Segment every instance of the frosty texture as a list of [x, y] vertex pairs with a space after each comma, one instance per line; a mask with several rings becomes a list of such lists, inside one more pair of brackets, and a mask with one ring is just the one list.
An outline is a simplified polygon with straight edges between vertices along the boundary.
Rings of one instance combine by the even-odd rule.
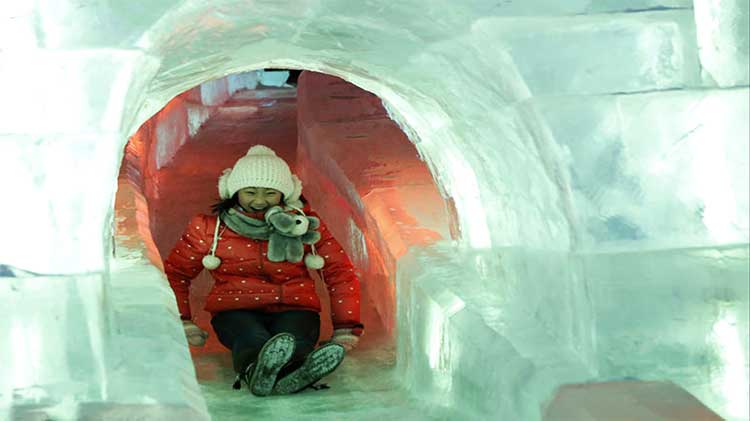
[[576, 208], [584, 234], [583, 246], [587, 248], [616, 247], [636, 248], [640, 247], [701, 246], [716, 244], [747, 243], [750, 238], [748, 161], [750, 138], [746, 116], [750, 113], [748, 102], [749, 92], [747, 88], [721, 91], [689, 90], [668, 93], [590, 97], [583, 101], [578, 97], [559, 97], [531, 101], [529, 105], [543, 115], [552, 135], [566, 151]]
[[629, 14], [613, 20], [609, 14], [563, 18], [538, 17], [518, 18], [482, 18], [473, 25], [473, 31], [486, 33], [506, 46], [526, 84], [533, 95], [548, 94], [588, 94], [610, 92], [627, 92], [695, 86], [700, 82], [699, 64], [695, 59], [695, 24], [691, 10]]
[[750, 69], [748, 65], [750, 58], [750, 33], [747, 29], [750, 25], [750, 3], [743, 0], [720, 1], [716, 0], [695, 0], [694, 10], [698, 33], [698, 41], [701, 63], [706, 73], [705, 77], [724, 87], [750, 84]]

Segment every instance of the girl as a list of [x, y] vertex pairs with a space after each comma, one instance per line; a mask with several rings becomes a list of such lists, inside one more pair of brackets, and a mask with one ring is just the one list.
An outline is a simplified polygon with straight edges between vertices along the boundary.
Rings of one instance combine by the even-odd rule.
[[[165, 272], [176, 297], [178, 307], [188, 341], [192, 346], [203, 346], [208, 334], [192, 322], [188, 297], [190, 283], [205, 266], [216, 281], [207, 298], [205, 308], [212, 316], [211, 322], [220, 342], [232, 352], [233, 366], [237, 376], [234, 386], [238, 390], [244, 382], [256, 396], [293, 393], [310, 386], [333, 371], [342, 362], [344, 351], [354, 348], [364, 329], [360, 321], [360, 285], [351, 263], [341, 247], [321, 222], [311, 238], [320, 240], [311, 245], [297, 245], [303, 252], [281, 253], [269, 248], [269, 237], [276, 232], [267, 215], [281, 211], [315, 220], [317, 216], [301, 200], [302, 183], [290, 170], [288, 164], [267, 147], [259, 145], [253, 147], [218, 179], [221, 202], [213, 206], [214, 216], [200, 214], [192, 218], [186, 230], [164, 263]], [[314, 350], [320, 331], [320, 301], [307, 268], [321, 271], [329, 293], [334, 333], [330, 342]]]

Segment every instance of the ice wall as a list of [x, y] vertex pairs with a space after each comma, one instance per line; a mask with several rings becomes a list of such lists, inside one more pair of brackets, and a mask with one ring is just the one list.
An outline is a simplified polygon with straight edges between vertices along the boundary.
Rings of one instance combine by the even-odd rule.
[[538, 98], [528, 101], [527, 106], [543, 115], [551, 134], [564, 149], [582, 233], [581, 247], [587, 250], [661, 248], [748, 243], [750, 234], [748, 190], [748, 139], [750, 135], [746, 117], [750, 112], [747, 87], [728, 90], [687, 90], [629, 95], [611, 95], [583, 98], [575, 96]]
[[389, 118], [378, 97], [338, 78], [311, 72], [303, 72], [298, 83], [298, 123], [299, 141], [297, 162], [300, 176], [305, 184], [305, 195], [324, 220], [344, 222], [330, 224], [330, 230], [339, 241], [360, 271], [367, 302], [371, 300], [388, 333], [392, 334], [396, 326], [396, 265], [409, 247], [428, 245], [438, 240], [450, 238], [448, 209], [425, 163], [419, 159], [418, 151], [396, 124]]
[[[609, 30], [631, 18], [652, 20], [653, 26], [631, 39], [626, 35], [604, 43], [610, 50], [624, 42], [639, 40], [606, 63], [615, 63], [636, 51], [664, 51], [651, 57], [661, 62], [659, 73], [648, 71], [651, 60], [634, 58], [600, 74], [596, 57], [568, 62], [564, 59], [576, 55], [574, 46], [562, 43], [548, 55], [515, 60], [535, 60], [533, 68], [555, 69], [554, 73], [522, 71], [535, 95], [522, 103], [527, 121], [535, 121], [530, 131], [539, 139], [549, 139], [568, 175], [577, 243], [572, 257], [574, 277], [580, 279], [586, 293], [579, 296], [592, 307], [577, 306], [578, 323], [593, 334], [590, 365], [597, 373], [591, 379], [618, 380], [625, 378], [674, 381], [726, 419], [747, 419], [748, 350], [747, 321], [749, 268], [747, 260], [748, 226], [748, 173], [748, 82], [735, 81], [723, 89], [711, 89], [713, 82], [704, 76], [711, 63], [697, 60], [691, 26], [698, 27], [698, 41], [706, 23], [700, 18], [693, 24], [684, 10], [641, 13], [595, 29], [597, 35], [587, 41], [595, 45]], [[551, 24], [539, 34], [511, 36], [509, 42], [514, 55], [519, 38], [540, 39], [545, 46], [544, 33], [558, 30]], [[569, 28], [593, 30], [590, 26], [574, 24], [598, 18], [582, 16], [568, 19]], [[744, 62], [742, 48], [725, 56], [732, 63]], [[589, 82], [579, 89], [566, 89], [578, 80]], [[614, 82], [620, 71], [629, 73], [624, 79]], [[720, 9], [737, 19], [731, 8]], [[661, 75], [652, 80], [644, 74]], [[704, 78], [696, 78], [698, 69]]]
[[566, 17], [537, 16], [512, 18], [504, 17], [489, 17], [479, 20], [471, 26], [475, 33], [485, 33], [505, 44], [532, 95], [596, 94], [618, 92], [633, 92], [694, 86], [700, 85], [700, 67], [696, 55], [695, 21], [691, 9], [623, 14], [614, 19], [611, 14], [581, 15]]
[[595, 378], [596, 362], [592, 360], [591, 313], [588, 298], [580, 291], [586, 288], [586, 280], [576, 273], [576, 264], [566, 254], [501, 247], [490, 251], [457, 250], [447, 244], [438, 244], [424, 249], [412, 249], [399, 263], [399, 331], [410, 333], [399, 336], [399, 368], [405, 375], [405, 383], [424, 400], [457, 405], [477, 418], [490, 417], [525, 420], [541, 419], [544, 405], [560, 384], [583, 382]]
[[[695, 0], [693, 21], [687, 18], [690, 1], [491, 2], [409, 1], [390, 4], [319, 1], [233, 1], [164, 0], [143, 5], [107, 2], [7, 2], [0, 7], [0, 89], [9, 100], [0, 104], [0, 174], [4, 178], [1, 195], [14, 204], [28, 204], [21, 216], [14, 205], [0, 207], [3, 231], [12, 241], [0, 242], [0, 263], [29, 274], [22, 289], [4, 289], [2, 304], [17, 302], [24, 289], [55, 275], [59, 282], [44, 283], [54, 296], [83, 296], [91, 332], [107, 332], [109, 258], [115, 179], [127, 137], [177, 95], [201, 83], [235, 72], [270, 67], [304, 68], [338, 75], [379, 96], [416, 146], [445, 198], [453, 200], [457, 226], [456, 248], [470, 252], [442, 274], [482, 272], [498, 285], [536, 285], [535, 274], [522, 268], [542, 266], [572, 250], [582, 252], [586, 267], [561, 262], [561, 268], [580, 283], [562, 283], [570, 299], [555, 301], [556, 288], [537, 290], [542, 326], [569, 301], [569, 322], [551, 325], [568, 332], [551, 344], [574, 350], [554, 365], [573, 368], [577, 359], [588, 363], [573, 376], [544, 369], [544, 347], [524, 355], [520, 349], [534, 340], [495, 337], [499, 358], [522, 354], [544, 382], [498, 410], [481, 401], [466, 401], [474, 410], [531, 411], [549, 396], [555, 384], [577, 378], [599, 361], [597, 343], [609, 343], [618, 307], [631, 305], [625, 297], [641, 297], [637, 308], [650, 309], [652, 295], [614, 270], [608, 258], [630, 265], [646, 264], [652, 257], [631, 261], [613, 254], [591, 256], [578, 246], [625, 239], [627, 250], [646, 252], [646, 237], [665, 253], [684, 246], [709, 247], [705, 258], [663, 259], [652, 272], [674, 305], [714, 281], [714, 276], [675, 270], [688, 262], [704, 269], [723, 259], [716, 251], [744, 238], [742, 213], [746, 207], [747, 140], [724, 133], [744, 133], [748, 125], [711, 113], [717, 108], [730, 110], [747, 91], [747, 39], [741, 29], [748, 12], [744, 3]], [[46, 377], [41, 353], [22, 367], [49, 399], [43, 402], [13, 392], [27, 384], [15, 377], [3, 377], [1, 402], [7, 405], [61, 405], [62, 410], [77, 410]], [[747, 335], [725, 313], [715, 312], [716, 322], [687, 333], [691, 339], [708, 335], [747, 343]], [[569, 112], [566, 105], [600, 102], [618, 114], [578, 120], [578, 125], [555, 119]], [[461, 360], [457, 353], [433, 357], [415, 352], [414, 366], [427, 366], [426, 376], [444, 372], [465, 376], [448, 363]], [[423, 333], [416, 325], [406, 325], [419, 348], [431, 330], [449, 332], [448, 310], [433, 310]], [[105, 369], [86, 372], [79, 378], [91, 388], [81, 398], [106, 397], [106, 380], [114, 374]], [[742, 418], [748, 402], [728, 391], [718, 396], [717, 407], [725, 417]], [[509, 303], [483, 307], [486, 311], [509, 312], [510, 327], [522, 320], [524, 295], [512, 296]], [[747, 351], [732, 345], [720, 346], [734, 351], [716, 360], [722, 369], [747, 367]], [[20, 332], [39, 346], [66, 349], [63, 337], [42, 334], [30, 327]], [[679, 307], [679, 311], [654, 315], [645, 321], [668, 330], [694, 306]], [[663, 364], [663, 376], [694, 361], [649, 352], [645, 358]], [[92, 361], [102, 361], [95, 342], [69, 351]], [[595, 286], [610, 282], [627, 288], [628, 294], [594, 295]], [[747, 275], [747, 255], [733, 253], [734, 271], [733, 280]], [[418, 249], [425, 277], [442, 255]], [[694, 116], [692, 94], [707, 96], [712, 111]], [[694, 118], [706, 123], [675, 146], [675, 137]], [[728, 300], [740, 318], [747, 307], [747, 297], [733, 292]], [[666, 113], [663, 119], [637, 117], [638, 99], [648, 102], [642, 108]], [[407, 308], [427, 310], [437, 287]], [[632, 343], [650, 341], [654, 331], [633, 332]], [[75, 281], [84, 275], [103, 280], [93, 289]], [[612, 159], [616, 165], [596, 167], [591, 156]], [[537, 249], [527, 261], [504, 258]], [[639, 119], [659, 128], [641, 135]], [[30, 313], [48, 311], [40, 302], [27, 304]], [[709, 375], [693, 377], [698, 387], [708, 387]], [[488, 266], [471, 256], [491, 251]], [[723, 286], [710, 286], [710, 297], [720, 296]], [[3, 353], [13, 352], [10, 341], [1, 342]], [[643, 365], [626, 363], [640, 377]], [[593, 132], [591, 143], [573, 144]], [[651, 201], [665, 190], [677, 194]], [[712, 178], [701, 178], [709, 161]], [[641, 167], [642, 154], [655, 165]], [[504, 374], [497, 365], [481, 369]], [[466, 315], [482, 313], [469, 304]], [[74, 317], [57, 326], [76, 325]], [[666, 276], [683, 272], [687, 280]], [[728, 384], [747, 384], [746, 376]], [[590, 188], [599, 179], [606, 188]], [[716, 84], [732, 91], [714, 92]], [[659, 155], [646, 146], [658, 144]], [[75, 384], [74, 375], [61, 383]]]
[[739, 0], [722, 1], [714, 0], [695, 0], [694, 12], [698, 30], [698, 40], [701, 62], [705, 72], [705, 77], [722, 87], [729, 87], [750, 84], [750, 71], [748, 67], [750, 44], [750, 34], [748, 30], [750, 23], [750, 5], [747, 1]]
[[669, 380], [681, 386], [726, 419], [739, 420], [748, 419], [748, 334], [750, 322], [748, 299], [750, 292], [748, 265], [749, 248], [747, 243], [741, 245], [636, 251], [623, 253], [594, 253], [581, 256], [587, 278], [594, 280], [591, 292], [594, 307], [597, 348], [596, 361], [601, 379], [635, 378], [645, 380]]

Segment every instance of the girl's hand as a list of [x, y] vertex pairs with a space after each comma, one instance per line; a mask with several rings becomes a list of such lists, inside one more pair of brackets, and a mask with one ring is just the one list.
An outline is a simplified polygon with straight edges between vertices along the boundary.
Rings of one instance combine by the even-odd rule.
[[189, 320], [183, 320], [183, 326], [187, 341], [192, 346], [204, 346], [208, 337], [208, 333], [200, 328], [191, 321]]
[[357, 345], [359, 340], [359, 336], [353, 334], [351, 329], [335, 329], [331, 341], [331, 342], [336, 343], [344, 347], [345, 351], [349, 351], [353, 349]]

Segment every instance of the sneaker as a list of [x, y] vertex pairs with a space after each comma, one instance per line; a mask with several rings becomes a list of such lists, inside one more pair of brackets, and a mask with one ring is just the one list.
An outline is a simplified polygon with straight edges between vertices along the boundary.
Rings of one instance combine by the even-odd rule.
[[340, 344], [330, 343], [320, 347], [309, 354], [302, 365], [297, 369], [288, 375], [278, 381], [273, 389], [273, 394], [282, 395], [298, 392], [312, 385], [335, 370], [343, 361], [345, 350]]
[[288, 333], [279, 333], [266, 342], [260, 352], [250, 375], [249, 386], [251, 393], [257, 396], [267, 396], [271, 394], [279, 372], [290, 360], [295, 350], [295, 341], [294, 336]]

